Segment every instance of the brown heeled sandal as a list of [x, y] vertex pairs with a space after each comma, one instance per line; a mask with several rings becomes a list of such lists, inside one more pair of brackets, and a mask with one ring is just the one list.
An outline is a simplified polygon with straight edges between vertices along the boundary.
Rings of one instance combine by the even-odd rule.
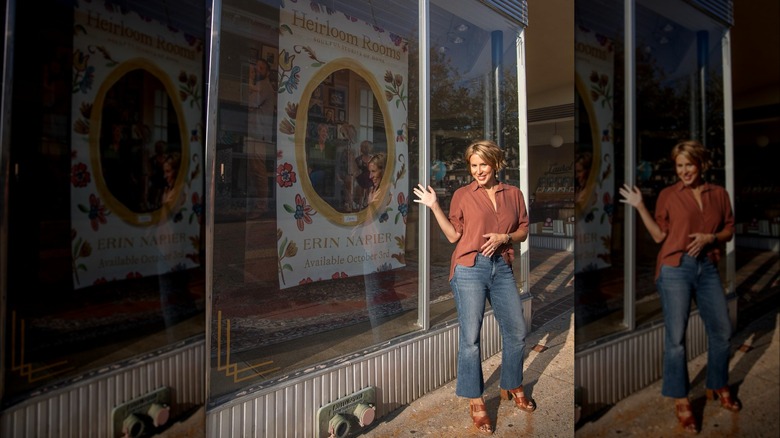
[[493, 434], [493, 429], [491, 421], [486, 410], [485, 402], [475, 403], [469, 402], [470, 415], [476, 429], [482, 434], [491, 435]]
[[697, 434], [698, 432], [695, 418], [693, 414], [692, 409], [690, 402], [687, 400], [684, 402], [675, 402], [676, 414], [678, 420], [680, 425], [684, 432], [691, 434]]
[[534, 400], [530, 400], [526, 398], [523, 389], [522, 385], [514, 389], [510, 390], [501, 389], [501, 400], [510, 400], [514, 397], [515, 405], [520, 409], [529, 413], [535, 411], [537, 406]]
[[736, 400], [731, 397], [730, 391], [728, 385], [716, 390], [708, 389], [706, 391], [706, 396], [708, 400], [713, 400], [720, 397], [720, 403], [722, 408], [726, 409], [733, 412], [738, 412], [741, 408], [740, 402]]

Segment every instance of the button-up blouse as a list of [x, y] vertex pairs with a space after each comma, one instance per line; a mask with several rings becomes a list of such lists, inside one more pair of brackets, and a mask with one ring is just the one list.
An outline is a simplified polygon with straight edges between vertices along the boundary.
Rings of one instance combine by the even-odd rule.
[[[449, 220], [456, 230], [461, 236], [451, 257], [451, 266], [449, 278], [452, 279], [456, 265], [474, 266], [476, 262], [476, 257], [486, 240], [484, 234], [493, 233], [508, 234], [523, 228], [527, 235], [528, 225], [528, 216], [522, 192], [518, 187], [498, 182], [495, 194], [496, 206], [495, 209], [486, 191], [475, 180], [468, 185], [457, 189], [453, 195], [450, 205]], [[499, 253], [510, 266], [515, 254], [511, 243], [502, 245]]]
[[[734, 228], [734, 219], [728, 193], [723, 187], [714, 184], [704, 183], [701, 192], [702, 209], [698, 205], [690, 188], [680, 181], [664, 189], [660, 193], [656, 204], [655, 219], [661, 230], [667, 234], [657, 257], [655, 277], [657, 280], [662, 265], [679, 266], [683, 255], [691, 239], [689, 235], [693, 233], [713, 234], [726, 229], [730, 231], [729, 236], [733, 236]], [[720, 257], [719, 241], [702, 250], [704, 254], [716, 263]]]

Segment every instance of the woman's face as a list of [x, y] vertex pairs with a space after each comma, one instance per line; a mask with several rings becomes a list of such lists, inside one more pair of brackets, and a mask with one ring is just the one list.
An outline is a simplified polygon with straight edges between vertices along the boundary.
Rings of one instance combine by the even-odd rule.
[[469, 159], [470, 167], [470, 172], [473, 177], [478, 183], [479, 185], [484, 187], [486, 185], [489, 187], [495, 183], [495, 171], [491, 165], [486, 162], [477, 154], [473, 154]]
[[164, 176], [168, 184], [172, 186], [175, 180], [176, 176], [176, 174], [171, 163], [167, 161], [163, 163], [163, 170]]
[[700, 168], [684, 154], [678, 154], [675, 160], [676, 166], [676, 172], [681, 181], [687, 186], [697, 185], [699, 183], [700, 175]]
[[383, 169], [380, 169], [374, 162], [370, 162], [368, 166], [370, 180], [372, 181], [374, 188], [379, 187], [379, 185], [383, 176]]
[[588, 176], [588, 174], [586, 170], [581, 162], [575, 162], [575, 174], [577, 182], [579, 187], [584, 187]]

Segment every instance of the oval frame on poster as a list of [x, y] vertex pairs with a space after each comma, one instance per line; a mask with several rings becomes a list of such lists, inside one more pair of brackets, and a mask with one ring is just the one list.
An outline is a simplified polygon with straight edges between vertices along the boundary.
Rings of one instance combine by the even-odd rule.
[[150, 61], [142, 58], [136, 58], [121, 63], [109, 73], [99, 88], [93, 103], [90, 120], [89, 144], [91, 163], [95, 176], [95, 183], [99, 194], [113, 215], [118, 215], [124, 222], [137, 226], [146, 227], [156, 225], [172, 213], [170, 205], [163, 204], [159, 209], [146, 212], [138, 212], [132, 210], [116, 197], [106, 182], [104, 173], [100, 140], [102, 135], [103, 112], [107, 93], [121, 80], [128, 74], [137, 70], [141, 70], [154, 76], [163, 86], [177, 116], [181, 146], [181, 162], [174, 185], [174, 199], [180, 199], [181, 192], [184, 188], [186, 177], [189, 173], [189, 138], [186, 132], [186, 121], [177, 89], [166, 72]]
[[389, 113], [386, 100], [380, 98], [385, 94], [372, 73], [359, 63], [349, 58], [338, 58], [327, 63], [315, 73], [303, 89], [296, 116], [295, 142], [296, 162], [301, 185], [308, 202], [331, 223], [341, 226], [353, 226], [361, 224], [368, 219], [370, 209], [364, 208], [357, 212], [340, 212], [320, 196], [313, 186], [307, 171], [308, 167], [307, 161], [306, 140], [308, 129], [308, 111], [314, 90], [318, 87], [332, 74], [340, 70], [349, 70], [362, 78], [369, 86], [382, 114], [387, 142], [387, 161], [380, 187], [379, 199], [385, 199], [394, 172], [396, 156], [395, 138], [392, 134], [392, 122], [388, 117]]
[[[597, 178], [600, 173], [601, 159], [601, 141], [596, 113], [591, 101], [585, 97], [589, 91], [585, 84], [578, 75], [575, 75], [575, 84], [576, 90], [581, 97], [579, 101], [583, 103], [586, 111], [591, 132], [592, 153], [592, 161], [587, 180], [583, 189], [583, 197], [578, 197], [575, 193], [575, 216], [577, 221], [581, 220], [583, 216], [587, 214], [586, 210], [593, 200]], [[574, 165], [576, 170], [576, 152]]]

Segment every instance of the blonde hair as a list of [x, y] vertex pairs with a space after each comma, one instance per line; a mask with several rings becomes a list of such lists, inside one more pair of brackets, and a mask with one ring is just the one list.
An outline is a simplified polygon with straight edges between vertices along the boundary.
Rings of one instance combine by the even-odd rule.
[[374, 155], [370, 157], [369, 164], [371, 164], [372, 163], [376, 165], [378, 169], [384, 172], [386, 165], [387, 159], [387, 155], [381, 152]]
[[671, 151], [671, 158], [674, 163], [679, 155], [683, 155], [699, 168], [700, 172], [706, 172], [710, 167], [710, 153], [699, 141], [693, 140], [685, 140], [676, 144]]
[[493, 168], [496, 173], [507, 167], [506, 164], [504, 152], [495, 142], [483, 139], [475, 141], [466, 148], [464, 155], [466, 162], [469, 163], [471, 156], [476, 154], [478, 156]]

